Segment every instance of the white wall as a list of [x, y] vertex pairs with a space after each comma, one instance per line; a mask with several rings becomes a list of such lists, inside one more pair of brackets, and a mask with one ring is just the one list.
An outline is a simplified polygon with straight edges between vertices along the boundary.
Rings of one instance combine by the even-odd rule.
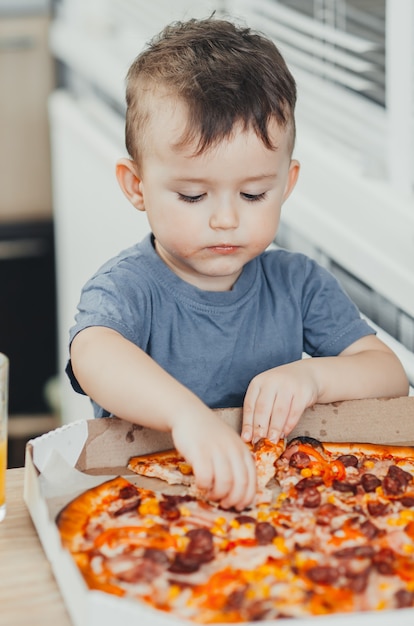
[[50, 108], [53, 173], [53, 189], [56, 231], [59, 355], [60, 390], [63, 423], [93, 416], [89, 400], [73, 391], [64, 372], [68, 355], [68, 333], [73, 322], [82, 286], [100, 265], [124, 248], [142, 239], [149, 229], [145, 214], [139, 212], [127, 201], [119, 187], [115, 177], [115, 165], [117, 158], [124, 156], [122, 121], [108, 110], [101, 108], [98, 103], [78, 103], [66, 92], [61, 91], [51, 97]]

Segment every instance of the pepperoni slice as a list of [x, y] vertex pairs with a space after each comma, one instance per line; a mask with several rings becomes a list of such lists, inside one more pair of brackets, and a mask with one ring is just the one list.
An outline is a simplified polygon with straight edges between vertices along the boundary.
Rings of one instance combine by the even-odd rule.
[[347, 454], [345, 455], [340, 455], [337, 460], [341, 461], [344, 466], [347, 467], [357, 467], [358, 465], [358, 460], [356, 456], [351, 454]]
[[409, 591], [404, 589], [400, 589], [402, 590], [397, 591], [394, 596], [397, 608], [406, 608], [414, 606], [414, 592]]
[[195, 558], [201, 563], [205, 563], [214, 559], [214, 545], [212, 532], [205, 528], [198, 528], [188, 531], [186, 535], [190, 540], [185, 553], [190, 557]]
[[401, 482], [397, 479], [389, 475], [388, 475], [383, 478], [382, 485], [383, 489], [386, 494], [395, 495], [400, 495], [404, 492], [405, 484]]
[[373, 539], [378, 536], [381, 532], [380, 530], [374, 523], [367, 519], [367, 520], [362, 523], [360, 527], [361, 532], [369, 539]]
[[404, 507], [410, 508], [414, 508], [414, 496], [403, 496], [399, 500]]
[[367, 507], [369, 514], [375, 517], [379, 517], [385, 515], [388, 511], [389, 507], [388, 503], [377, 501], [372, 501], [368, 502]]
[[363, 488], [366, 493], [375, 491], [375, 489], [381, 485], [381, 481], [378, 477], [371, 473], [366, 473], [362, 475], [361, 479], [361, 483]]
[[181, 515], [180, 511], [174, 501], [168, 500], [161, 500], [159, 503], [160, 516], [164, 519], [169, 521], [173, 521], [179, 519]]
[[310, 456], [307, 453], [300, 451], [293, 453], [289, 461], [289, 465], [298, 469], [303, 469], [309, 466], [311, 462]]
[[410, 473], [395, 465], [391, 465], [388, 470], [388, 475], [399, 482], [404, 486], [408, 485], [408, 483], [412, 482], [413, 478]]
[[340, 516], [343, 512], [339, 507], [331, 503], [326, 503], [321, 505], [317, 513], [316, 524], [324, 526], [329, 525], [334, 517]]
[[303, 491], [308, 488], [311, 487], [315, 487], [323, 484], [323, 478], [320, 476], [309, 476], [311, 477], [306, 477], [300, 480], [295, 486], [298, 491]]
[[345, 493], [346, 492], [351, 492], [352, 494], [356, 494], [358, 483], [352, 483], [348, 481], [346, 481], [334, 480], [332, 484], [333, 488], [338, 491]]
[[306, 488], [302, 493], [303, 502], [303, 506], [307, 508], [317, 508], [321, 503], [321, 495], [317, 488], [312, 486]]
[[119, 497], [122, 499], [128, 499], [138, 495], [138, 491], [136, 487], [132, 484], [128, 484], [120, 489], [119, 493]]
[[348, 584], [350, 589], [355, 593], [361, 593], [365, 591], [367, 587], [369, 574], [370, 569], [368, 567], [367, 570], [362, 572], [357, 575], [350, 578]]
[[235, 521], [242, 525], [245, 524], [251, 524], [249, 523], [255, 524], [256, 522], [255, 518], [254, 518], [251, 516], [242, 514], [235, 517]]
[[306, 573], [308, 577], [314, 582], [320, 584], [331, 584], [337, 581], [339, 577], [339, 572], [336, 567], [326, 566], [314, 566], [309, 569]]
[[141, 498], [139, 496], [135, 498], [130, 502], [121, 507], [112, 513], [113, 516], [116, 517], [120, 516], [124, 514], [132, 512], [137, 510], [141, 502]]
[[274, 538], [277, 534], [276, 530], [273, 525], [268, 522], [259, 522], [255, 528], [255, 537], [259, 545], [265, 545], [271, 543]]
[[168, 569], [169, 572], [184, 574], [188, 573], [192, 573], [200, 569], [201, 564], [199, 560], [193, 556], [189, 555], [186, 553], [176, 553], [174, 560]]
[[395, 571], [395, 553], [391, 549], [387, 548], [383, 548], [373, 557], [372, 561], [378, 572], [383, 575], [393, 575]]
[[371, 558], [375, 555], [375, 550], [372, 546], [366, 545], [361, 545], [357, 546], [351, 546], [338, 550], [333, 554], [338, 558]]

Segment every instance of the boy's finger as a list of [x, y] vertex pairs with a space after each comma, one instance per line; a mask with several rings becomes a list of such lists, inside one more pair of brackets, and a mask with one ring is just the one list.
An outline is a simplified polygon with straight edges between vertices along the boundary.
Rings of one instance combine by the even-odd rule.
[[271, 415], [274, 409], [275, 399], [274, 390], [267, 387], [262, 389], [257, 399], [254, 411], [253, 426], [253, 441], [254, 443], [261, 438], [268, 436]]
[[244, 441], [247, 442], [251, 441], [253, 434], [253, 410], [248, 407], [244, 406], [243, 409], [243, 420], [241, 436]]
[[[248, 390], [247, 390], [243, 405], [243, 422], [241, 435], [243, 440], [247, 442], [252, 440], [256, 434], [258, 420], [257, 413], [257, 402], [260, 392], [260, 388], [251, 386], [249, 386]], [[265, 419], [262, 426], [260, 423], [260, 427], [265, 427], [267, 432], [267, 422]]]
[[292, 406], [292, 396], [287, 396], [285, 397], [280, 393], [276, 396], [272, 411], [269, 424], [269, 438], [274, 441], [277, 441], [282, 435], [282, 433], [286, 433], [286, 422], [288, 421]]
[[196, 487], [201, 490], [206, 492], [210, 492], [214, 487], [215, 480], [213, 464], [206, 458], [199, 456], [192, 464], [194, 474]]
[[241, 459], [242, 463], [238, 466], [234, 466], [233, 470], [234, 474], [234, 479], [232, 488], [227, 497], [223, 499], [220, 503], [223, 508], [228, 508], [233, 507], [239, 510], [242, 510], [252, 502], [254, 498], [256, 490], [256, 473], [254, 463], [250, 453]]

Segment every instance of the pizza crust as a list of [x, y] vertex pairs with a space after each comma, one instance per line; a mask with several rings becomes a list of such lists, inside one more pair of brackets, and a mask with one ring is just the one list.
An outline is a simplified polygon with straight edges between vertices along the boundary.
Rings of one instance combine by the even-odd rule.
[[395, 457], [401, 459], [410, 459], [414, 460], [414, 447], [377, 444], [361, 443], [351, 443], [341, 442], [337, 443], [327, 442], [323, 442], [323, 448], [330, 453], [341, 455], [349, 454], [380, 457]]
[[140, 475], [153, 478], [158, 478], [165, 481], [169, 484], [179, 484], [188, 486], [194, 484], [195, 480], [192, 468], [178, 452], [177, 450], [173, 449], [155, 453], [131, 457], [127, 466], [133, 472]]
[[120, 490], [132, 484], [128, 481], [120, 476], [109, 480], [81, 494], [68, 503], [62, 511], [57, 515], [56, 522], [61, 535], [63, 545], [70, 550], [78, 539], [83, 537], [84, 530], [90, 518], [91, 512], [102, 509], [111, 500], [118, 498]]

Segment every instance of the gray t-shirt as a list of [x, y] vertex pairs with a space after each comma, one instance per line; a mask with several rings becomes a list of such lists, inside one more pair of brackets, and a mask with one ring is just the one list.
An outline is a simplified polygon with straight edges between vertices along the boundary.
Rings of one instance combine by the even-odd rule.
[[[141, 348], [174, 377], [189, 388], [212, 408], [241, 406], [249, 383], [255, 375], [273, 367], [301, 359], [304, 352], [313, 357], [337, 355], [356, 340], [375, 331], [362, 320], [357, 309], [331, 274], [305, 255], [284, 250], [268, 250], [247, 264], [231, 291], [221, 292], [203, 291], [177, 277], [158, 256], [154, 249], [152, 236], [148, 235], [143, 241], [122, 252], [102, 266], [83, 288], [75, 324], [70, 331], [70, 343], [78, 332], [90, 326], [103, 326], [113, 329]], [[73, 374], [69, 360], [67, 371], [74, 389], [83, 393]], [[94, 404], [95, 417], [109, 415], [104, 409]]]

